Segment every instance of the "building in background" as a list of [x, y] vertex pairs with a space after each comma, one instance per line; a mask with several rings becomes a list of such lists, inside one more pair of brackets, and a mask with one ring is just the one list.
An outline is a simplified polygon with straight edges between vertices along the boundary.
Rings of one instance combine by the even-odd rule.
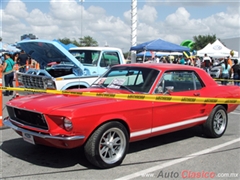
[[240, 56], [240, 37], [234, 37], [236, 38], [221, 39], [221, 43], [222, 41], [226, 47], [230, 49], [234, 50], [238, 52], [238, 56]]
[[31, 34], [25, 34], [21, 36], [21, 40], [28, 39], [38, 39], [35, 35]]

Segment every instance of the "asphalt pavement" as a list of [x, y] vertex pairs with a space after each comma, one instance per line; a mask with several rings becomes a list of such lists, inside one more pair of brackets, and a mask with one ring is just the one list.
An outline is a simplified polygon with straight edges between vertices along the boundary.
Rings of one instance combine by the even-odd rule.
[[111, 180], [115, 179], [120, 180], [130, 180], [161, 179], [168, 180], [189, 179], [187, 180], [198, 179], [231, 180], [240, 180], [240, 130], [240, 106], [239, 108], [229, 115], [229, 122], [228, 127], [224, 135], [220, 138], [205, 138], [200, 127], [196, 127], [152, 138], [137, 142], [131, 143], [126, 157], [121, 165], [110, 169], [99, 169], [93, 166], [87, 161], [82, 148], [78, 148], [70, 150], [60, 149], [42, 146], [35, 146], [27, 142], [20, 136], [11, 129], [5, 129], [0, 131], [0, 157], [1, 161], [0, 166], [0, 180], [81, 180]]

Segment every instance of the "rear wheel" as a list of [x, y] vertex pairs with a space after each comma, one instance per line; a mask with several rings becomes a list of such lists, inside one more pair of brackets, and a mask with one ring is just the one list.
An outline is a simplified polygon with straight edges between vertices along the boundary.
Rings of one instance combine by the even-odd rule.
[[216, 105], [218, 106], [215, 106], [207, 120], [203, 126], [204, 127], [204, 131], [207, 136], [212, 138], [216, 138], [221, 137], [224, 133], [227, 127], [228, 120], [228, 116], [225, 108], [221, 105]]
[[115, 122], [109, 122], [101, 126], [96, 130], [94, 132], [88, 140], [84, 147], [85, 154], [90, 163], [100, 168], [111, 168], [121, 164], [121, 163], [126, 155], [128, 149], [129, 143], [129, 139], [127, 131], [123, 124], [119, 123], [121, 122], [113, 121]]

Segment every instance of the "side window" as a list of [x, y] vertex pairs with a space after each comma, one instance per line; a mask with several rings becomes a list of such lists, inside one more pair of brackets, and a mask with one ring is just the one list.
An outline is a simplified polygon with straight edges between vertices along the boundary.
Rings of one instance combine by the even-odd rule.
[[100, 63], [100, 67], [104, 67], [113, 66], [121, 63], [120, 62], [120, 61], [118, 52], [108, 52], [106, 51], [102, 53], [102, 55]]
[[93, 50], [79, 49], [75, 49], [73, 50], [69, 50], [70, 53], [80, 62], [84, 65], [87, 66], [97, 66], [100, 53], [101, 52], [97, 50]]
[[194, 90], [195, 88], [194, 89], [193, 73], [192, 71], [182, 71], [175, 74], [176, 81], [175, 79], [176, 88], [174, 88], [175, 93], [176, 92], [185, 91]]
[[167, 87], [172, 87], [173, 90], [171, 91], [176, 92], [187, 91], [201, 89], [203, 86], [200, 79], [199, 78], [193, 71], [167, 71], [169, 72], [165, 72], [162, 77], [157, 88], [156, 87], [155, 93], [164, 93], [167, 91]]

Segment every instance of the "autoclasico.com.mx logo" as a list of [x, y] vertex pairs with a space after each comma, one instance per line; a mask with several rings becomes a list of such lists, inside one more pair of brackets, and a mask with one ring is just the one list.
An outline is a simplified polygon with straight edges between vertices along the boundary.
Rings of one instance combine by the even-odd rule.
[[153, 173], [142, 174], [141, 177], [148, 177], [161, 178], [165, 179], [170, 178], [168, 179], [172, 178], [177, 179], [175, 178], [192, 179], [198, 179], [203, 178], [207, 179], [222, 178], [236, 178], [240, 177], [239, 174], [240, 173], [216, 173], [212, 171], [196, 171], [184, 170], [180, 172], [173, 172], [175, 171], [167, 172], [161, 171], [157, 174]]

